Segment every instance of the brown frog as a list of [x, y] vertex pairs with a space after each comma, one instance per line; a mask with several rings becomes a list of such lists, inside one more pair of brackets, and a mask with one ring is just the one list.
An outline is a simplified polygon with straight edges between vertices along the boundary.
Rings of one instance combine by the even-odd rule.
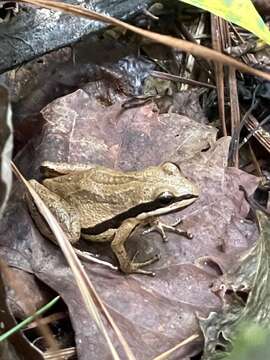
[[[174, 226], [163, 224], [158, 221], [158, 216], [185, 207], [193, 202], [198, 196], [198, 189], [193, 183], [184, 177], [176, 164], [167, 162], [159, 166], [152, 166], [140, 171], [129, 171], [125, 172], [96, 165], [87, 165], [45, 162], [42, 166], [43, 170], [47, 177], [41, 184], [35, 180], [30, 180], [31, 184], [52, 212], [67, 235], [71, 243], [77, 242], [81, 237], [93, 241], [111, 241], [111, 247], [119, 262], [120, 268], [124, 273], [133, 273], [154, 274], [141, 268], [144, 266], [150, 264], [159, 259], [157, 255], [144, 262], [139, 262], [129, 259], [124, 244], [131, 233], [138, 225], [151, 224], [151, 230], [155, 229], [160, 232], [164, 240], [166, 240], [165, 229], [173, 230], [180, 234], [190, 235]], [[55, 242], [54, 236], [43, 217], [38, 211], [30, 196], [26, 196], [27, 202], [32, 216], [36, 224], [43, 235]]]

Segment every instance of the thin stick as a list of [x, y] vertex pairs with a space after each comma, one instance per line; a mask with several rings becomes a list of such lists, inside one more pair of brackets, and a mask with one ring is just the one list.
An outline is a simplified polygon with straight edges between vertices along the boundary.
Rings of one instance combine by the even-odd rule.
[[198, 334], [194, 334], [192, 335], [181, 342], [174, 347], [167, 351], [154, 358], [153, 360], [165, 360], [174, 352], [185, 345], [199, 338], [201, 336]]

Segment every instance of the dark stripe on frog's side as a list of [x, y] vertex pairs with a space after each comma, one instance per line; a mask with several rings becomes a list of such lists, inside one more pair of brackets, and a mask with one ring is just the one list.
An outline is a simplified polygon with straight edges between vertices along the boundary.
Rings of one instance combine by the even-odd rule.
[[[81, 231], [82, 234], [95, 235], [100, 234], [109, 229], [114, 229], [119, 227], [124, 220], [135, 217], [140, 214], [144, 212], [149, 212], [161, 208], [168, 206], [170, 204], [162, 205], [158, 198], [157, 200], [147, 203], [140, 204], [106, 221], [100, 223], [93, 227], [86, 228], [82, 228]], [[180, 202], [187, 199], [197, 198], [197, 196], [188, 194], [175, 199], [172, 203]]]

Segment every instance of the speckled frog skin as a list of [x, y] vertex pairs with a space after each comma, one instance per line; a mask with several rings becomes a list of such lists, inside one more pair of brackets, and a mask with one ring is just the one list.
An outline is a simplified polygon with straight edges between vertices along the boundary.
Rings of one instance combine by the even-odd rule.
[[[150, 264], [159, 258], [156, 256], [144, 262], [136, 262], [128, 257], [124, 244], [134, 228], [141, 224], [154, 224], [154, 228], [160, 231], [165, 239], [164, 228], [172, 229], [172, 227], [158, 222], [157, 217], [190, 204], [198, 197], [198, 190], [194, 184], [183, 176], [178, 166], [173, 163], [167, 162], [159, 166], [154, 166], [138, 171], [125, 172], [94, 165], [87, 165], [44, 162], [42, 167], [48, 177], [41, 184], [35, 180], [29, 180], [31, 184], [52, 212], [65, 232], [71, 243], [77, 242], [81, 237], [93, 241], [111, 241], [111, 247], [117, 257], [121, 270], [126, 273], [135, 273], [153, 274], [141, 268], [144, 266]], [[26, 196], [27, 202], [32, 216], [41, 233], [46, 237], [54, 241], [54, 236], [42, 216], [38, 211], [30, 196]], [[185, 233], [178, 229], [177, 233]]]

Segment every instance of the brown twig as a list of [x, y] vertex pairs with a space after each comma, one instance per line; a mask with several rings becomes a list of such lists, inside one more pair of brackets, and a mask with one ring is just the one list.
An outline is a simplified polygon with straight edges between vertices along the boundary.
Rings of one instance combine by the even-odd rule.
[[[216, 61], [214, 65], [215, 67], [215, 71], [217, 91], [218, 103], [219, 116], [221, 120], [223, 136], [227, 136], [227, 133], [225, 117], [225, 109], [224, 86], [224, 75], [223, 64]], [[212, 45], [215, 50], [221, 53], [223, 50], [221, 40], [221, 19], [211, 13], [211, 25], [212, 41]]]
[[51, 9], [59, 10], [73, 15], [85, 17], [89, 19], [108, 23], [114, 25], [119, 26], [159, 43], [182, 50], [195, 56], [203, 57], [209, 61], [213, 61], [218, 62], [224, 65], [231, 66], [242, 72], [251, 74], [255, 76], [258, 76], [270, 81], [270, 74], [250, 67], [238, 61], [227, 55], [222, 54], [209, 48], [180, 39], [177, 39], [171, 36], [164, 35], [142, 29], [107, 15], [103, 15], [93, 11], [85, 9], [77, 5], [73, 5], [49, 0], [20, 0], [20, 2], [26, 3]]

